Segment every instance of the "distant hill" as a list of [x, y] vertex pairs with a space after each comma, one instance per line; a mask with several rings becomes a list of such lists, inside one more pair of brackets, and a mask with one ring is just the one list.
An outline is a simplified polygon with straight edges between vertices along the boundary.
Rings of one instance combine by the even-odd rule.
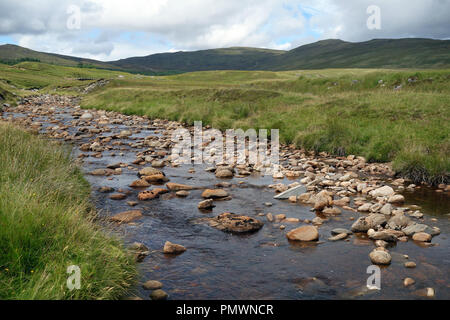
[[120, 67], [124, 69], [152, 71], [180, 71], [184, 72], [214, 70], [262, 70], [267, 68], [267, 64], [277, 56], [284, 55], [286, 51], [252, 48], [236, 47], [231, 48], [213, 49], [188, 52], [165, 53], [155, 54], [143, 57], [136, 57], [108, 62], [111, 64]]
[[292, 50], [268, 62], [267, 68], [275, 70], [310, 69], [333, 68], [450, 68], [450, 40], [437, 40], [413, 38], [411, 39], [379, 39], [371, 40], [366, 42], [354, 43], [337, 40], [326, 40], [302, 46]]
[[239, 47], [203, 50], [188, 52], [163, 53], [140, 57], [133, 57], [116, 61], [104, 62], [93, 60], [35, 51], [13, 45], [6, 45], [0, 46], [0, 62], [11, 61], [22, 59], [37, 59], [42, 62], [68, 66], [75, 66], [79, 65], [144, 73], [161, 73], [201, 71], [212, 70], [272, 70], [276, 71], [302, 69], [349, 68], [450, 68], [450, 40], [438, 40], [414, 38], [406, 39], [377, 39], [364, 42], [355, 43], [338, 40], [325, 40], [302, 46], [289, 51]]
[[0, 63], [8, 64], [12, 64], [23, 61], [37, 61], [45, 63], [66, 66], [79, 67], [79, 66], [100, 68], [107, 69], [118, 69], [118, 67], [100, 61], [89, 59], [75, 57], [49, 53], [40, 52], [10, 44], [0, 45]]

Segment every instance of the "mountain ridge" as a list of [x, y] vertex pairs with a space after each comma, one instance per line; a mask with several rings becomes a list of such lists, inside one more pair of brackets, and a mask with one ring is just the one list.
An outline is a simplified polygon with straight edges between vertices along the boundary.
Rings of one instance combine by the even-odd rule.
[[5, 62], [23, 59], [37, 59], [42, 62], [70, 66], [83, 66], [143, 73], [204, 71], [213, 70], [250, 70], [283, 71], [299, 69], [355, 68], [450, 68], [450, 40], [442, 40], [419, 38], [404, 38], [402, 39], [374, 39], [362, 42], [349, 42], [338, 39], [328, 39], [300, 46], [289, 51], [260, 48], [244, 47], [234, 47], [163, 53], [158, 53], [145, 56], [126, 58], [114, 61], [100, 61], [51, 53], [40, 52], [14, 45], [0, 45], [0, 62]]

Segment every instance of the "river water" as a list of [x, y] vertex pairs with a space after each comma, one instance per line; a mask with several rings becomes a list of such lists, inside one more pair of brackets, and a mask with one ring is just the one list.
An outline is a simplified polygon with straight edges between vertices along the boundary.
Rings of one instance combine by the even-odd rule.
[[[320, 239], [317, 243], [290, 243], [285, 237], [286, 232], [301, 225], [286, 223], [286, 230], [280, 230], [278, 223], [269, 223], [261, 213], [284, 214], [288, 217], [311, 220], [317, 215], [307, 206], [274, 199], [274, 191], [267, 186], [279, 182], [289, 184], [296, 180], [274, 180], [269, 176], [254, 175], [244, 178], [226, 179], [233, 185], [228, 190], [233, 199], [226, 201], [215, 201], [216, 208], [209, 212], [202, 212], [196, 208], [203, 190], [192, 190], [187, 198], [181, 198], [169, 193], [158, 199], [140, 203], [132, 209], [142, 209], [144, 217], [134, 223], [118, 226], [114, 229], [122, 235], [127, 244], [142, 241], [152, 252], [139, 266], [139, 284], [132, 293], [148, 300], [149, 292], [141, 289], [141, 284], [148, 280], [160, 280], [171, 299], [422, 299], [423, 290], [428, 287], [434, 288], [437, 299], [450, 299], [450, 293], [450, 199], [449, 195], [425, 188], [405, 193], [406, 203], [421, 206], [425, 216], [422, 223], [440, 228], [441, 234], [433, 238], [434, 246], [424, 246], [411, 240], [394, 244], [388, 248], [392, 257], [392, 264], [381, 268], [381, 290], [368, 290], [366, 284], [368, 276], [367, 269], [370, 264], [369, 254], [374, 248], [374, 243], [363, 235], [353, 235], [346, 240], [334, 242], [326, 240], [335, 227], [350, 229], [353, 222], [350, 217], [358, 218], [361, 214], [343, 210], [341, 215], [330, 218], [319, 227]], [[85, 175], [92, 186], [92, 198], [101, 215], [108, 216], [131, 209], [125, 202], [136, 199], [139, 191], [127, 187], [137, 177], [136, 172], [123, 167], [123, 173], [111, 178]], [[254, 234], [232, 235], [215, 229], [202, 222], [202, 218], [216, 216], [224, 211], [256, 217], [265, 223], [264, 227]], [[211, 188], [220, 181], [211, 173], [205, 171], [206, 165], [167, 167], [162, 169], [171, 182]], [[123, 156], [109, 156], [109, 152], [103, 152], [103, 158], [87, 157], [81, 166], [86, 173], [117, 162], [132, 163], [141, 149], [135, 149], [125, 144], [156, 133], [152, 130], [144, 130], [132, 136], [115, 153], [124, 152]], [[120, 189], [130, 189], [132, 193], [123, 201], [110, 200], [108, 195], [96, 190], [105, 186]], [[162, 249], [166, 240], [185, 246], [188, 250], [179, 256], [163, 255]], [[68, 124], [73, 120], [70, 108], [59, 108], [51, 118], [61, 124]], [[33, 120], [43, 122], [43, 132], [50, 126], [56, 126], [45, 116], [36, 115]], [[116, 134], [128, 127], [121, 125], [108, 125], [112, 130], [110, 134]], [[404, 277], [412, 277], [416, 282], [413, 286], [403, 287]], [[406, 261], [415, 261], [418, 267], [411, 269], [403, 267]], [[22, 117], [25, 115], [4, 113], [3, 117]], [[73, 147], [73, 157], [79, 156], [78, 147]], [[73, 133], [79, 129], [71, 126], [68, 132]], [[187, 173], [192, 167], [196, 173]], [[272, 206], [266, 206], [265, 202], [272, 202]], [[89, 141], [87, 137], [79, 142]]]

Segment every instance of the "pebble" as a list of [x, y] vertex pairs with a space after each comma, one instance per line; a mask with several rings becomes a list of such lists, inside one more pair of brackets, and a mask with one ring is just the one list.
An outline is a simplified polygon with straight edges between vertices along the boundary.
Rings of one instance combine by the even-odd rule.
[[153, 300], [166, 300], [168, 298], [168, 294], [164, 291], [160, 289], [156, 289], [158, 290], [154, 290], [150, 295], [150, 298]]
[[146, 290], [155, 290], [160, 289], [164, 286], [163, 285], [161, 282], [153, 280], [149, 280], [143, 284], [143, 288]]

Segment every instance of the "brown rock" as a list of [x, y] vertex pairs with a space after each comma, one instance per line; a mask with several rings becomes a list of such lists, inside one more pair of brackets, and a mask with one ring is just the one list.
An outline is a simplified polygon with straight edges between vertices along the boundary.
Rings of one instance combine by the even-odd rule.
[[204, 210], [213, 208], [214, 206], [213, 200], [212, 199], [209, 199], [199, 202], [198, 207], [198, 209]]
[[329, 193], [325, 190], [324, 190], [320, 192], [315, 196], [314, 209], [320, 211], [326, 207], [332, 205], [333, 200]]
[[209, 224], [213, 227], [225, 232], [238, 233], [248, 233], [257, 231], [262, 228], [264, 224], [260, 221], [256, 219], [246, 216], [241, 216], [231, 213], [223, 213], [215, 218], [209, 219]]
[[145, 176], [141, 176], [141, 178], [150, 183], [156, 183], [165, 182], [169, 180], [167, 177], [160, 173], [158, 174], [151, 175]]
[[140, 192], [138, 195], [138, 199], [142, 201], [149, 200], [151, 200], [157, 198], [162, 194], [167, 193], [168, 191], [167, 189], [159, 188], [154, 188], [156, 189]]
[[287, 238], [292, 241], [314, 241], [318, 240], [319, 236], [318, 229], [314, 226], [302, 226], [291, 231], [286, 234]]
[[130, 210], [132, 211], [127, 211], [117, 214], [110, 218], [112, 221], [120, 223], [128, 223], [133, 221], [142, 217], [142, 212], [139, 210]]
[[166, 254], [180, 254], [186, 251], [186, 249], [184, 246], [177, 244], [172, 243], [168, 241], [167, 241], [164, 246], [163, 251]]
[[113, 200], [122, 200], [126, 198], [128, 196], [125, 194], [121, 193], [118, 193], [110, 195], [110, 199]]
[[194, 188], [194, 187], [187, 185], [175, 183], [167, 183], [166, 186], [170, 191], [190, 190], [193, 190]]
[[228, 196], [229, 195], [228, 192], [222, 189], [207, 189], [202, 193], [202, 197], [205, 198], [223, 198]]
[[129, 186], [134, 188], [138, 188], [149, 187], [150, 185], [146, 180], [140, 179], [138, 180], [136, 180], [132, 182]]
[[423, 242], [430, 242], [432, 240], [432, 236], [430, 234], [423, 232], [418, 232], [420, 233], [415, 233], [412, 238], [413, 240]]

